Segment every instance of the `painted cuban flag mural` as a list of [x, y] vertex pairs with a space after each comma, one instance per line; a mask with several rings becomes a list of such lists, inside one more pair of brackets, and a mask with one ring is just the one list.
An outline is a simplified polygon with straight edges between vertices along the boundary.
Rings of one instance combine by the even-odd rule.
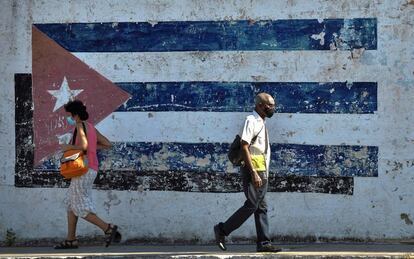
[[[377, 83], [375, 78], [368, 82], [331, 80], [312, 81], [286, 80], [288, 71], [299, 73], [316, 73], [302, 68], [307, 52], [317, 53], [320, 58], [328, 58], [333, 51], [351, 51], [355, 56], [360, 51], [377, 49], [377, 21], [375, 18], [329, 19], [202, 21], [91, 23], [32, 24], [32, 74], [16, 74], [16, 187], [64, 187], [68, 184], [58, 173], [59, 145], [70, 138], [71, 130], [65, 120], [64, 104], [71, 98], [80, 99], [87, 105], [92, 123], [113, 141], [114, 146], [110, 151], [99, 151], [100, 173], [96, 181], [96, 188], [119, 190], [151, 190], [197, 192], [241, 192], [241, 182], [237, 170], [227, 159], [228, 146], [243, 125], [244, 117], [254, 109], [254, 96], [260, 92], [268, 92], [276, 98], [278, 113], [267, 123], [272, 147], [269, 188], [273, 192], [311, 192], [353, 195], [353, 177], [378, 177], [378, 147], [354, 143], [335, 143], [335, 133], [342, 136], [353, 135], [353, 130], [369, 128], [369, 120], [377, 111]], [[317, 128], [323, 133], [325, 127], [333, 128], [332, 142], [318, 145], [310, 144], [304, 139], [289, 140], [298, 132]], [[250, 81], [237, 79], [240, 74], [260, 74], [262, 68], [269, 74], [275, 73], [280, 80], [268, 80], [263, 76], [252, 76]], [[224, 73], [235, 80], [220, 81], [211, 80]], [[177, 81], [168, 78], [182, 78]]]

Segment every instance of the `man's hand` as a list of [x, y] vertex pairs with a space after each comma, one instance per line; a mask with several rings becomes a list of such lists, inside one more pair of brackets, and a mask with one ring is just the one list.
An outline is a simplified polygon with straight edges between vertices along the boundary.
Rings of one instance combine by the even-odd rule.
[[252, 164], [251, 157], [249, 149], [249, 143], [243, 140], [242, 139], [241, 145], [242, 143], [242, 151], [243, 159], [245, 163], [245, 169], [251, 172], [251, 178], [252, 182], [255, 187], [256, 188], [260, 188], [262, 185], [262, 181], [259, 175], [255, 169], [254, 169]]
[[254, 170], [251, 174], [252, 180], [253, 185], [257, 188], [260, 188], [262, 185], [262, 181], [258, 173]]

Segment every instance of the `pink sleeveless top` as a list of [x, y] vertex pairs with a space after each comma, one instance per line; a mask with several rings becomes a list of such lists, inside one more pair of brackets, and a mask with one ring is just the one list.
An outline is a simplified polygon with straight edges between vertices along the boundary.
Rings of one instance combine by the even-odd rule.
[[[88, 122], [84, 122], [87, 132], [86, 132], [88, 144], [87, 149], [88, 167], [93, 170], [98, 171], [99, 165], [97, 155], [97, 137], [96, 130], [94, 126]], [[76, 141], [76, 144], [79, 144], [79, 139], [77, 137]]]

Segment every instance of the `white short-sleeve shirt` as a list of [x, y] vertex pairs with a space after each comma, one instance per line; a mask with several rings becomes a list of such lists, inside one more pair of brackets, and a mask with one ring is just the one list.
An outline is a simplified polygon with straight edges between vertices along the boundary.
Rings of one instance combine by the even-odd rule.
[[266, 145], [265, 140], [266, 142], [266, 137], [265, 122], [256, 111], [252, 111], [254, 112], [246, 118], [245, 122], [240, 135], [242, 140], [246, 141], [247, 143], [251, 143], [252, 139], [257, 135], [258, 136], [255, 142], [250, 146], [249, 150], [252, 155], [256, 155], [265, 154], [266, 160], [266, 168], [267, 174], [269, 170], [270, 154], [271, 154], [270, 147], [270, 143], [267, 137], [268, 146], [266, 154], [265, 153]]

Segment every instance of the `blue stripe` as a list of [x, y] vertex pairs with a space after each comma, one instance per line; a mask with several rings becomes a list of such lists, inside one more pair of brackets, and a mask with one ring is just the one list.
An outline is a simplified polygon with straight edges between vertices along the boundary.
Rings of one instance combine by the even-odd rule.
[[[156, 171], [186, 171], [204, 173], [226, 173], [231, 167], [227, 158], [229, 143], [165, 143], [126, 142], [115, 144], [112, 150], [99, 153], [99, 159], [106, 169], [119, 170]], [[284, 144], [271, 144], [272, 149], [270, 170], [272, 175], [287, 176], [291, 175], [302, 176], [345, 177], [361, 176], [366, 177], [378, 177], [378, 147], [372, 146], [335, 146]], [[49, 161], [36, 169], [49, 170], [57, 169], [57, 161]]]
[[[66, 49], [72, 52], [154, 52], [177, 51], [229, 51], [276, 50], [328, 50], [333, 47], [340, 50], [349, 50], [357, 48], [377, 49], [377, 20], [373, 18], [356, 18], [354, 19], [326, 19], [320, 22], [315, 19], [301, 19], [250, 21], [246, 20], [230, 21], [190, 21], [160, 22], [154, 25], [146, 22], [132, 23], [76, 23], [54, 24], [35, 24], [35, 26]], [[320, 34], [321, 32], [325, 33], [323, 41], [311, 36]]]
[[151, 83], [116, 83], [119, 87], [128, 92], [133, 97], [116, 111], [200, 111], [223, 112], [250, 112], [254, 105], [254, 96], [260, 92], [266, 92], [275, 97], [277, 104], [277, 112], [282, 113], [327, 113], [360, 114], [373, 113], [377, 111], [377, 82], [356, 82], [352, 83], [342, 82], [319, 83], [313, 82], [286, 83], [282, 82], [155, 82]]
[[[222, 193], [239, 192], [243, 192], [242, 181], [242, 177], [237, 173], [224, 174], [222, 173], [208, 173], [173, 171], [149, 171], [123, 170], [110, 170], [108, 171], [100, 171], [94, 183], [94, 187], [101, 190], [154, 191], [204, 192]], [[354, 178], [350, 177], [319, 177], [297, 176], [290, 175], [286, 176], [270, 175], [268, 182], [268, 192], [306, 192], [353, 195]], [[64, 179], [60, 174], [55, 171], [47, 171], [38, 170], [30, 172], [30, 181], [20, 175], [16, 176], [16, 187], [49, 187], [53, 188], [60, 187], [68, 187], [70, 182]]]

